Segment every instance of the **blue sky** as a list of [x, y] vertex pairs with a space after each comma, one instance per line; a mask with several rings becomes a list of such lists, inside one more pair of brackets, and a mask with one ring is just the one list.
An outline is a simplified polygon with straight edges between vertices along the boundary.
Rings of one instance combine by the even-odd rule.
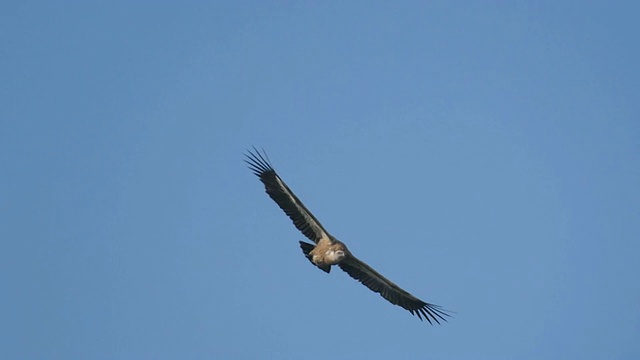
[[[638, 5], [633, 2], [276, 2], [158, 2], [19, 2], [0, 4], [0, 164], [4, 172], [0, 179], [0, 287], [0, 359], [189, 359], [318, 358], [553, 359], [638, 359], [640, 327], [640, 161]], [[418, 297], [457, 312], [447, 324], [432, 327], [379, 297], [336, 268], [329, 276], [307, 263], [296, 243], [303, 239], [243, 163], [243, 153], [253, 145], [265, 148], [279, 174], [332, 234], [346, 243], [357, 256]]]

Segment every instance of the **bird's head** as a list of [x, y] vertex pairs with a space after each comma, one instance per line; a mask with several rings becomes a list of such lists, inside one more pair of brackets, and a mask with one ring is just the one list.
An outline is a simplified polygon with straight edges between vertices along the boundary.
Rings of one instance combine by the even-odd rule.
[[328, 262], [332, 264], [336, 264], [340, 262], [341, 260], [345, 258], [346, 254], [343, 250], [332, 250], [326, 255], [328, 255], [326, 260], [328, 260]]

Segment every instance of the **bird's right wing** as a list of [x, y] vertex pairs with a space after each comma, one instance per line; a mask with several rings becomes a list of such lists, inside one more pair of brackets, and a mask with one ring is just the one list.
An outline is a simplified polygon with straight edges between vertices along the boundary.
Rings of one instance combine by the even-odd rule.
[[266, 158], [258, 150], [254, 148], [254, 152], [249, 151], [246, 155], [247, 159], [245, 161], [256, 176], [264, 183], [267, 193], [278, 205], [293, 222], [296, 228], [304, 234], [308, 238], [317, 244], [321, 239], [330, 240], [330, 236], [320, 223], [288, 187], [284, 182], [277, 174]]

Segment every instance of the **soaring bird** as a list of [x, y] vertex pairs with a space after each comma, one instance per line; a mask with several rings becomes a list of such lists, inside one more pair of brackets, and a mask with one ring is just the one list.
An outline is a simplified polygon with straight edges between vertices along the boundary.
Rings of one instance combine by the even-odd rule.
[[272, 167], [263, 149], [262, 154], [254, 146], [254, 151], [248, 151], [245, 161], [251, 170], [261, 181], [265, 186], [266, 192], [278, 205], [292, 221], [296, 228], [315, 244], [300, 241], [300, 246], [305, 256], [311, 263], [327, 273], [330, 273], [331, 266], [336, 265], [348, 274], [371, 290], [379, 294], [386, 300], [407, 310], [413, 315], [417, 315], [420, 320], [426, 319], [431, 325], [433, 320], [440, 325], [440, 319], [445, 321], [449, 314], [439, 306], [422, 301], [383, 276], [371, 267], [354, 256], [343, 243], [327, 232], [321, 224], [290, 189]]

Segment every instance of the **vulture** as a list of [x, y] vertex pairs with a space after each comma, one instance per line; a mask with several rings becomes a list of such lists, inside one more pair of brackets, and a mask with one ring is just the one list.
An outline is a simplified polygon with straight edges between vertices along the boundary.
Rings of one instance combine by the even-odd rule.
[[434, 321], [440, 325], [440, 320], [445, 321], [450, 315], [444, 310], [440, 306], [422, 301], [383, 276], [371, 267], [353, 255], [343, 243], [327, 232], [321, 224], [290, 189], [276, 172], [263, 149], [261, 154], [254, 146], [253, 151], [248, 150], [245, 161], [251, 170], [260, 180], [264, 185], [268, 194], [292, 221], [296, 228], [314, 243], [300, 241], [300, 246], [305, 257], [314, 265], [328, 274], [333, 265], [337, 265], [350, 276], [361, 283], [372, 291], [378, 293], [390, 303], [401, 307], [407, 310], [413, 315], [417, 315], [420, 320], [426, 319], [432, 325]]

